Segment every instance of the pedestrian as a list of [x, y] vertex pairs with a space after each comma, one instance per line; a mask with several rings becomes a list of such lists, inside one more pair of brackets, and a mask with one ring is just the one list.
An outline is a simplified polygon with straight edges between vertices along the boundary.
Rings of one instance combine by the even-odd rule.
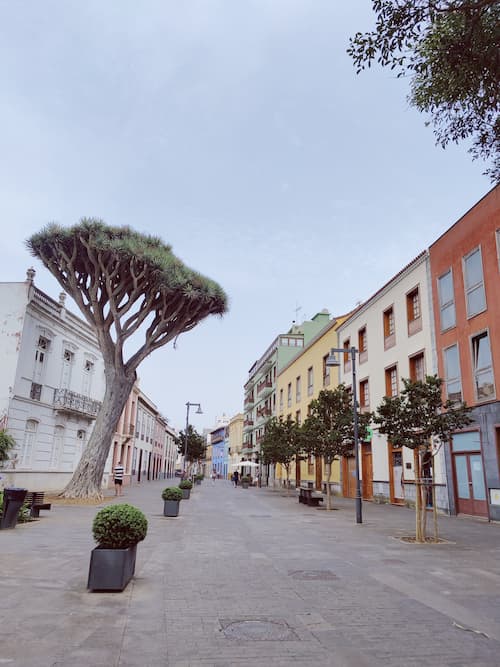
[[234, 483], [235, 489], [238, 485], [239, 477], [239, 472], [236, 470], [233, 474], [234, 479]]
[[213, 469], [211, 474], [212, 484], [215, 484], [216, 475], [216, 471], [217, 470]]
[[121, 462], [122, 461], [118, 461], [113, 470], [114, 481], [115, 489], [115, 496], [122, 496], [122, 486], [123, 482], [124, 468]]

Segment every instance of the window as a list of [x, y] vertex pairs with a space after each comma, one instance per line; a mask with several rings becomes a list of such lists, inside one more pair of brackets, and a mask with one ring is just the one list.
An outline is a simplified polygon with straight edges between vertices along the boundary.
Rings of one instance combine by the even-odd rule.
[[495, 392], [489, 336], [488, 332], [482, 332], [482, 333], [472, 338], [472, 362], [474, 382], [477, 401], [492, 400], [495, 396]]
[[360, 407], [362, 411], [369, 409], [370, 404], [369, 391], [369, 384], [368, 379], [364, 379], [366, 380], [360, 381], [359, 387], [360, 403]]
[[296, 379], [296, 402], [300, 402], [301, 398], [301, 378], [299, 375]]
[[443, 331], [455, 326], [456, 320], [454, 299], [453, 278], [451, 268], [447, 273], [443, 274], [438, 280], [439, 301], [440, 305], [441, 330]]
[[384, 349], [387, 349], [395, 345], [395, 329], [394, 310], [392, 306], [384, 311], [383, 316], [384, 342]]
[[470, 318], [486, 309], [486, 300], [484, 287], [482, 261], [480, 248], [477, 248], [464, 258], [464, 284], [466, 297], [467, 315]]
[[290, 408], [292, 404], [292, 384], [290, 383], [288, 383], [287, 392], [287, 407], [289, 407]]
[[393, 366], [385, 370], [385, 376], [386, 396], [393, 397], [398, 395], [398, 390], [397, 367]]
[[367, 329], [364, 325], [358, 332], [358, 339], [359, 361], [361, 363], [366, 362], [368, 358], [367, 341]]
[[461, 376], [460, 367], [459, 354], [457, 344], [445, 349], [443, 353], [444, 359], [445, 382], [447, 398], [450, 400], [458, 402], [462, 400]]
[[30, 399], [40, 401], [41, 399], [41, 395], [42, 385], [37, 383], [32, 382], [31, 386], [30, 395]]
[[309, 367], [307, 373], [307, 394], [308, 396], [312, 396], [314, 391], [314, 384], [313, 367]]
[[33, 378], [34, 382], [40, 383], [42, 379], [42, 375], [46, 356], [48, 350], [50, 346], [50, 342], [47, 338], [43, 336], [39, 336], [35, 353], [35, 364]]
[[406, 295], [408, 330], [408, 335], [412, 335], [422, 329], [422, 325], [421, 310], [419, 288], [416, 287]]
[[410, 379], [414, 382], [418, 381], [423, 382], [425, 381], [424, 354], [423, 352], [417, 354], [410, 357], [409, 361]]
[[50, 467], [53, 469], [59, 467], [59, 465], [63, 449], [64, 441], [64, 427], [59, 425], [55, 426], [54, 433], [52, 450], [50, 463]]
[[301, 412], [302, 411], [298, 410], [295, 415], [295, 420], [298, 426], [299, 425], [300, 427], [301, 423]]
[[283, 389], [280, 389], [279, 396], [279, 408], [280, 412], [282, 412], [284, 407], [284, 394]]
[[330, 367], [328, 366], [326, 362], [327, 360], [329, 355], [328, 354], [323, 357], [323, 387], [329, 386], [330, 384], [331, 379], [330, 372]]
[[38, 422], [30, 419], [26, 423], [20, 463], [21, 467], [26, 467], [30, 466], [33, 452], [35, 445]]
[[350, 344], [350, 339], [346, 339], [343, 344], [344, 353], [343, 354], [343, 364], [344, 372], [350, 372], [351, 370]]
[[63, 358], [61, 378], [61, 385], [60, 385], [62, 389], [68, 389], [70, 386], [72, 370], [74, 355], [72, 351], [64, 348], [63, 354]]
[[86, 358], [84, 364], [83, 372], [82, 389], [82, 393], [86, 396], [90, 396], [91, 387], [92, 383], [92, 379], [94, 371], [94, 364], [93, 360]]

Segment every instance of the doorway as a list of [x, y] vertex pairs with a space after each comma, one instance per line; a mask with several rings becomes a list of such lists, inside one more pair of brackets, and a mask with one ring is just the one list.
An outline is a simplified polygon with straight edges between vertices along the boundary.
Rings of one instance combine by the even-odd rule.
[[362, 443], [362, 496], [364, 500], [373, 500], [373, 478], [372, 455], [371, 443]]
[[355, 456], [344, 456], [342, 460], [342, 473], [343, 497], [356, 498], [356, 473]]
[[452, 442], [453, 464], [455, 483], [455, 489], [457, 513], [487, 517], [488, 513], [484, 473], [480, 443], [480, 435], [477, 431], [453, 434]]
[[404, 486], [403, 463], [402, 448], [395, 448], [389, 442], [388, 446], [389, 452], [389, 471], [390, 493], [390, 502], [394, 504], [404, 504], [405, 497]]

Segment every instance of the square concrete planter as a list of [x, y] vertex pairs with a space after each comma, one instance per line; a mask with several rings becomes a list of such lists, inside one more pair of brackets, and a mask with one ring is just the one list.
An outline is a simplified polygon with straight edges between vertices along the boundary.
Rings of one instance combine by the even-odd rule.
[[179, 513], [180, 500], [164, 500], [164, 510], [163, 514], [167, 517], [177, 517]]
[[182, 496], [183, 499], [189, 499], [190, 497], [190, 495], [191, 489], [181, 489], [183, 495]]
[[92, 550], [91, 555], [87, 588], [91, 590], [102, 590], [123, 591], [126, 587], [134, 574], [135, 570], [136, 554], [137, 545], [132, 546], [124, 549], [112, 549], [97, 547]]

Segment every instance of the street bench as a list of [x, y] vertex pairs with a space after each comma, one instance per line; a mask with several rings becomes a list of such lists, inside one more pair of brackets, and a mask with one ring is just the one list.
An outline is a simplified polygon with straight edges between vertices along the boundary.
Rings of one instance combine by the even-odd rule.
[[40, 510], [51, 510], [51, 503], [44, 503], [44, 492], [28, 492], [25, 499], [24, 503], [27, 504], [30, 509], [30, 516], [34, 518], [39, 518], [40, 514]]
[[323, 495], [317, 492], [313, 489], [309, 487], [299, 486], [299, 503], [305, 504], [309, 506], [318, 507], [319, 503], [323, 501]]

